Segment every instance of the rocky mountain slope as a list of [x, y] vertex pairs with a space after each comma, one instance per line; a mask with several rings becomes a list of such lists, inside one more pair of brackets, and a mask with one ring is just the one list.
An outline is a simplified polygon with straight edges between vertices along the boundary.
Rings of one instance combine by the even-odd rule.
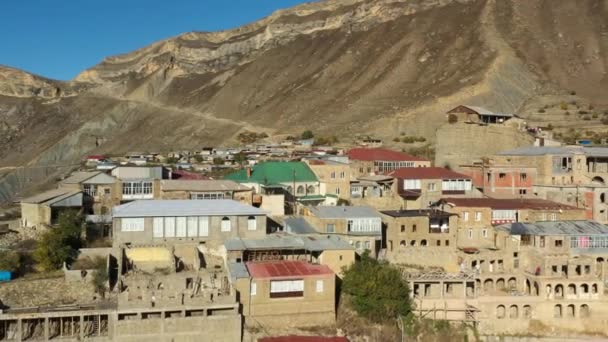
[[443, 123], [445, 111], [461, 103], [481, 105], [499, 111], [533, 110], [537, 98], [566, 95], [576, 90], [578, 98], [600, 106], [608, 104], [608, 3], [604, 0], [457, 0], [334, 0], [307, 4], [279, 11], [260, 21], [232, 30], [212, 33], [192, 32], [158, 42], [133, 52], [108, 58], [69, 82], [54, 81], [6, 67], [0, 68], [0, 171], [13, 171], [14, 167], [68, 165], [89, 152], [124, 152], [130, 150], [168, 150], [231, 142], [242, 130], [263, 131], [269, 134], [297, 133], [309, 128], [319, 133], [349, 137], [356, 133], [366, 132], [389, 139], [401, 133], [423, 135], [432, 142], [436, 128]]

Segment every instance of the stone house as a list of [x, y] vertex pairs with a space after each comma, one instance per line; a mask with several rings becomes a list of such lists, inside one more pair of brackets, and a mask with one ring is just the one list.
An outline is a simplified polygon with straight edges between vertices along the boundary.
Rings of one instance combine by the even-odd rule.
[[118, 206], [113, 209], [113, 241], [115, 247], [125, 244], [139, 245], [146, 244], [164, 244], [201, 243], [217, 246], [222, 244], [227, 239], [236, 237], [251, 238], [261, 238], [266, 236], [267, 225], [265, 212], [257, 208], [232, 200], [138, 200]]
[[160, 199], [160, 180], [170, 178], [170, 172], [161, 166], [119, 166], [111, 170], [110, 174], [118, 180], [115, 184], [116, 190], [120, 197], [120, 203], [134, 200], [149, 199]]
[[585, 210], [555, 202], [539, 199], [526, 198], [518, 199], [472, 198], [452, 198], [442, 198], [437, 205], [439, 208], [458, 215], [457, 225], [458, 229], [457, 238], [457, 246], [463, 248], [492, 248], [497, 246], [498, 236], [493, 227], [504, 223], [517, 222], [576, 220], [585, 219]]
[[350, 197], [350, 168], [348, 164], [330, 160], [316, 159], [310, 159], [304, 161], [318, 178], [320, 183], [320, 194], [325, 195], [334, 195], [342, 199], [348, 200]]
[[40, 228], [56, 224], [60, 213], [66, 210], [82, 210], [84, 204], [82, 191], [74, 189], [53, 189], [21, 200], [21, 225], [24, 227]]
[[233, 181], [227, 180], [160, 180], [160, 199], [215, 199], [231, 199], [251, 205], [253, 198], [253, 189]]
[[347, 152], [351, 169], [351, 173], [354, 178], [378, 174], [385, 174], [400, 168], [411, 167], [430, 167], [432, 163], [428, 160], [410, 155], [406, 153], [380, 148], [353, 148]]
[[460, 121], [471, 123], [490, 124], [501, 124], [518, 116], [510, 113], [496, 113], [481, 107], [466, 105], [460, 105], [450, 110], [446, 113], [448, 116], [452, 115], [456, 117]]
[[242, 264], [230, 264], [230, 271], [231, 279], [240, 296], [243, 307], [242, 311], [246, 321], [251, 320], [264, 326], [285, 327], [283, 326], [296, 327], [329, 326], [335, 323], [335, 273], [326, 265], [316, 265], [303, 261], [280, 260], [282, 261], [249, 262]]
[[461, 173], [471, 177], [474, 187], [480, 190], [483, 194], [493, 197], [529, 197], [534, 195], [534, 185], [536, 182], [536, 175], [537, 171], [535, 167], [511, 165], [498, 165], [491, 163], [478, 163], [469, 165], [460, 165], [458, 169]]
[[394, 177], [396, 181], [393, 184], [393, 193], [397, 193], [402, 199], [402, 204], [405, 209], [422, 209], [427, 208], [441, 198], [447, 196], [456, 196], [477, 197], [476, 191], [472, 186], [472, 181], [470, 177], [444, 168], [434, 167], [427, 167], [423, 168], [402, 168], [389, 172], [388, 176]]
[[90, 210], [86, 213], [90, 215], [105, 216], [110, 215], [112, 208], [116, 205], [120, 204], [121, 196], [119, 189], [116, 185], [118, 179], [100, 171], [86, 172], [75, 172], [60, 182], [58, 186], [61, 189], [73, 189], [82, 191], [84, 195], [84, 200]]
[[303, 211], [303, 218], [317, 231], [322, 234], [336, 234], [356, 248], [357, 253], [361, 253], [368, 249], [372, 257], [376, 257], [381, 248], [382, 242], [382, 217], [374, 208], [362, 206], [319, 206], [315, 207], [306, 207]]

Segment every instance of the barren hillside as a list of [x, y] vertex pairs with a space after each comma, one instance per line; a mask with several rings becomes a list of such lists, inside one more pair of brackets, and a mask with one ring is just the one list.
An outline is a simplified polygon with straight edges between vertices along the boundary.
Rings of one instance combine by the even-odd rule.
[[[210, 33], [192, 32], [158, 42], [133, 52], [108, 58], [69, 82], [54, 81], [9, 68], [0, 68], [0, 172], [24, 165], [66, 165], [89, 152], [124, 152], [128, 150], [168, 150], [229, 142], [243, 129], [263, 131], [269, 134], [300, 132], [306, 129], [347, 139], [354, 133], [367, 132], [389, 139], [401, 133], [423, 135], [432, 142], [437, 127], [443, 123], [445, 111], [461, 103], [479, 105], [501, 111], [520, 111], [524, 115], [534, 114], [544, 99], [566, 96], [575, 90], [580, 101], [600, 107], [608, 105], [608, 3], [603, 0], [524, 0], [351, 0], [312, 3], [281, 11], [259, 21], [234, 30]], [[558, 121], [565, 126], [583, 118], [559, 116]], [[537, 115], [534, 120], [550, 123], [555, 117]]]

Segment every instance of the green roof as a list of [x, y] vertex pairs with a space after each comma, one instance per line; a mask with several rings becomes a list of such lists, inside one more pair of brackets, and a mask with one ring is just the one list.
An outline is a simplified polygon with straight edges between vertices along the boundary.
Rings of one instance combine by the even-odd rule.
[[251, 177], [247, 177], [247, 170], [243, 169], [225, 176], [225, 179], [243, 183], [255, 183], [267, 185], [280, 183], [301, 182], [314, 182], [319, 181], [308, 165], [302, 162], [263, 162], [253, 165]]

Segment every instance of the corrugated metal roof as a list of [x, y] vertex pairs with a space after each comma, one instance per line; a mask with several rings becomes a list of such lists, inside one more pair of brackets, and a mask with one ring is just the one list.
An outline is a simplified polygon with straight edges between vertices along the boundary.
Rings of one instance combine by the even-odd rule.
[[270, 337], [265, 337], [260, 339], [256, 342], [350, 342], [346, 337], [335, 337], [313, 336], [300, 336], [288, 335], [290, 336]]
[[528, 146], [500, 152], [496, 155], [511, 156], [527, 156], [554, 155], [569, 155], [577, 153], [582, 153], [582, 147], [576, 146], [542, 146], [538, 147], [534, 146]]
[[308, 208], [313, 215], [320, 218], [332, 218], [337, 219], [360, 218], [381, 218], [380, 214], [372, 207], [364, 206], [319, 206], [315, 207], [310, 207]]
[[279, 249], [299, 249], [313, 251], [336, 250], [350, 250], [354, 249], [349, 243], [343, 240], [339, 236], [333, 235], [314, 234], [308, 235], [294, 235], [281, 233], [267, 235], [264, 239], [247, 239], [235, 238], [226, 240], [224, 243], [225, 248], [229, 251], [256, 250]]
[[158, 217], [183, 216], [214, 216], [247, 215], [265, 215], [265, 212], [252, 206], [243, 204], [233, 200], [138, 200], [118, 206], [113, 208], [113, 217], [150, 217], [154, 216]]
[[68, 177], [61, 181], [61, 183], [68, 184], [79, 184], [90, 178], [91, 178], [96, 175], [101, 173], [101, 171], [94, 171], [90, 172], [88, 171], [85, 171], [81, 172], [75, 172], [73, 173]]
[[411, 210], [393, 210], [379, 211], [383, 214], [393, 217], [418, 217], [422, 216], [435, 217], [443, 217], [457, 215], [457, 214], [447, 212], [435, 209], [413, 209]]
[[24, 203], [39, 204], [44, 204], [49, 205], [55, 202], [60, 201], [64, 199], [72, 196], [82, 192], [78, 190], [68, 189], [53, 189], [24, 199], [20, 202]]
[[303, 261], [283, 260], [281, 261], [253, 262], [247, 262], [246, 265], [250, 275], [253, 279], [274, 278], [299, 278], [315, 276], [329, 276], [335, 274], [327, 265], [315, 265]]
[[250, 188], [230, 180], [161, 180], [161, 190], [164, 191], [243, 191], [250, 190]]
[[225, 179], [233, 180], [238, 182], [245, 183], [271, 184], [297, 182], [315, 182], [319, 180], [306, 163], [302, 162], [263, 162], [257, 164], [252, 168], [250, 177], [247, 176], [247, 170], [243, 169], [231, 174], [227, 175]]
[[583, 209], [568, 205], [543, 199], [533, 198], [522, 198], [518, 199], [508, 198], [442, 198], [441, 201], [453, 206], [462, 207], [485, 208], [490, 208], [496, 210], [511, 210], [522, 209], [545, 210], [583, 210]]
[[512, 235], [594, 235], [608, 235], [608, 226], [594, 221], [584, 220], [577, 220], [575, 221], [546, 221], [530, 223], [522, 223], [520, 222], [502, 225], [496, 228], [508, 231]]
[[318, 232], [303, 218], [299, 217], [290, 217], [284, 219], [285, 230], [292, 233], [299, 234], [313, 234]]
[[243, 278], [247, 278], [250, 276], [248, 271], [244, 263], [229, 263], [228, 266], [228, 271], [232, 280], [235, 281], [236, 279]]

